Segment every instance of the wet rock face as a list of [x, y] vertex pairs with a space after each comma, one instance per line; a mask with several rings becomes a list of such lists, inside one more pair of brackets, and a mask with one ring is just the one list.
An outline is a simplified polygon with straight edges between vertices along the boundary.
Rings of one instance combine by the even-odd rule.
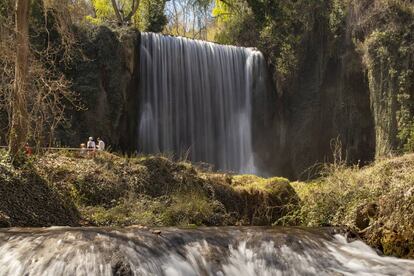
[[316, 23], [313, 29], [303, 43], [303, 53], [300, 60], [297, 74], [291, 85], [271, 84], [275, 87], [284, 87], [283, 90], [273, 90], [264, 95], [255, 95], [253, 110], [253, 144], [256, 155], [257, 165], [264, 171], [271, 175], [280, 175], [294, 179], [301, 178], [306, 178], [313, 173], [309, 168], [319, 162], [332, 161], [333, 141], [338, 140], [342, 154], [351, 163], [365, 163], [373, 159], [375, 152], [375, 141], [374, 124], [370, 106], [369, 90], [368, 81], [361, 63], [361, 56], [357, 53], [354, 45], [346, 33], [334, 40], [331, 36], [327, 26], [321, 23]]
[[72, 121], [71, 131], [61, 135], [61, 139], [64, 144], [76, 146], [90, 136], [103, 138], [105, 142], [113, 148], [125, 151], [135, 151], [138, 114], [137, 113], [139, 73], [139, 57], [140, 33], [134, 29], [121, 29], [115, 31], [103, 26], [85, 30], [81, 30], [77, 32], [78, 39], [83, 55], [76, 58], [71, 65], [67, 67], [65, 74], [73, 83], [72, 89], [77, 93], [85, 109], [71, 114]]

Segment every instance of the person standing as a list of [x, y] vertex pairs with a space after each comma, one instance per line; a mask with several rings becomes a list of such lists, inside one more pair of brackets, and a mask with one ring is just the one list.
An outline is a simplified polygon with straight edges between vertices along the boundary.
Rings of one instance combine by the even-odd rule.
[[96, 144], [94, 140], [93, 141], [93, 137], [89, 137], [87, 144], [87, 149], [90, 150], [95, 150], [96, 148]]
[[89, 137], [87, 144], [87, 147], [88, 155], [93, 157], [95, 156], [96, 144], [94, 140], [93, 141], [93, 137]]
[[104, 141], [100, 138], [97, 138], [98, 144], [98, 150], [100, 151], [104, 151], [105, 149], [105, 145]]

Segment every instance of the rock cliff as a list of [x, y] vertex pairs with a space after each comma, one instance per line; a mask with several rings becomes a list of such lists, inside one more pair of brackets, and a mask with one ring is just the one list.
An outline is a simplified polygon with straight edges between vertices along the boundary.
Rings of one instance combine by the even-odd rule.
[[103, 26], [79, 30], [77, 32], [82, 55], [75, 59], [66, 73], [73, 83], [73, 89], [79, 96], [84, 108], [81, 112], [72, 112], [70, 132], [63, 135], [62, 142], [67, 145], [78, 145], [90, 136], [97, 137], [102, 137], [104, 141], [114, 149], [131, 152], [136, 151], [136, 137], [138, 122], [137, 108], [138, 100], [139, 68], [139, 56], [140, 34], [137, 30], [129, 29], [112, 30]]
[[[269, 86], [274, 88], [266, 95], [255, 95], [254, 112], [254, 146], [258, 163], [263, 171], [292, 178], [306, 178], [314, 174], [313, 166], [320, 162], [333, 161], [334, 158], [345, 158], [349, 164], [364, 164], [378, 156], [383, 156], [396, 151], [410, 150], [414, 110], [413, 103], [414, 94], [412, 77], [413, 61], [412, 55], [414, 51], [412, 35], [413, 12], [404, 4], [394, 4], [390, 1], [383, 5], [364, 5], [352, 1], [349, 5], [342, 7], [343, 18], [334, 32], [325, 11], [318, 11], [312, 21], [312, 25], [302, 35], [301, 42], [297, 48], [298, 64], [289, 81], [277, 78], [279, 69], [271, 66], [269, 71], [273, 78]], [[273, 54], [266, 49], [262, 49], [268, 57]], [[385, 18], [391, 20], [387, 24]]]

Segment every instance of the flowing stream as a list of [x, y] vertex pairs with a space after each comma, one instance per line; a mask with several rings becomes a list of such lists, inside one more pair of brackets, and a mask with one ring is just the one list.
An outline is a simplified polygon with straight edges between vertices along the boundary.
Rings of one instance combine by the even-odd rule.
[[142, 33], [140, 68], [141, 72], [140, 89], [141, 93], [138, 144], [139, 150], [148, 153], [172, 153], [181, 158], [185, 157], [197, 162], [201, 161], [216, 165], [216, 169], [246, 173], [256, 173], [252, 149], [251, 133], [252, 115], [252, 94], [264, 86], [265, 62], [261, 53], [255, 49], [220, 45], [208, 42], [178, 37], [165, 36], [152, 33]]
[[21, 229], [0, 230], [0, 275], [89, 275], [181, 275], [185, 276], [198, 275], [233, 275], [237, 276], [262, 275], [414, 275], [414, 261], [381, 256], [361, 241], [348, 242], [344, 236], [333, 233], [332, 229], [267, 228], [251, 227], [230, 227], [187, 229], [165, 228], [158, 232], [135, 228], [110, 229], [104, 228], [63, 228]]

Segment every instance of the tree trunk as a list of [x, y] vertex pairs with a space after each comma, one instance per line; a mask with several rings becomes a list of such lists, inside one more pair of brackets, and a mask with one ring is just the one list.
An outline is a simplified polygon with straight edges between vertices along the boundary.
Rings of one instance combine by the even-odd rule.
[[121, 13], [118, 7], [116, 0], [111, 0], [112, 5], [116, 16], [118, 21], [118, 24], [121, 25], [123, 24], [123, 19], [121, 15]]
[[16, 0], [15, 14], [16, 34], [16, 50], [15, 73], [15, 78], [14, 89], [11, 96], [11, 111], [12, 113], [11, 126], [9, 138], [9, 148], [11, 156], [14, 158], [23, 147], [27, 140], [28, 130], [28, 116], [26, 95], [27, 93], [28, 67], [29, 47], [29, 41], [28, 34], [29, 28], [28, 24], [29, 18], [29, 10], [30, 0]]
[[131, 10], [127, 17], [126, 17], [124, 21], [129, 24], [129, 22], [137, 11], [140, 3], [140, 0], [133, 0], [131, 4]]

